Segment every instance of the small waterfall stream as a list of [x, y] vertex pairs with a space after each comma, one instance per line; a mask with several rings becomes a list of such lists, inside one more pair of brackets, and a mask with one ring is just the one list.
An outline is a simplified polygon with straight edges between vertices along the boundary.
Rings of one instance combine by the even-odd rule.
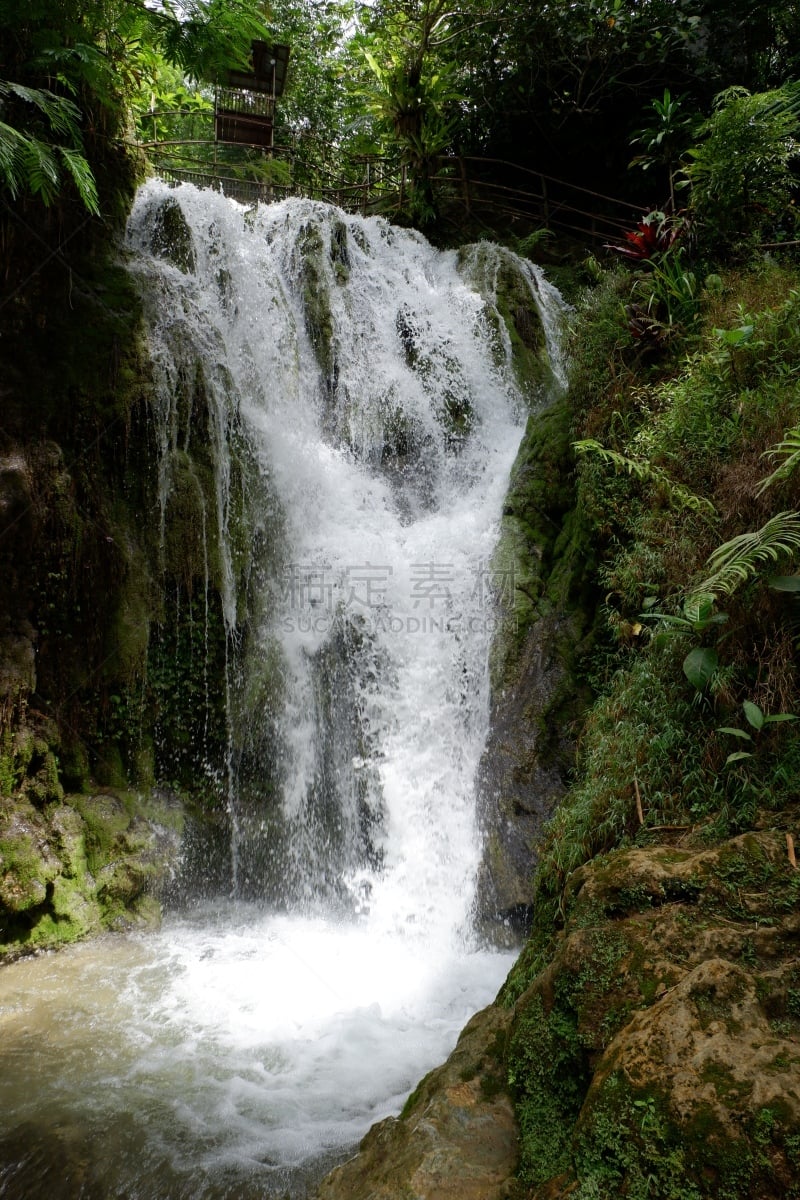
[[[150, 182], [140, 191], [130, 222], [131, 269], [140, 277], [153, 360], [161, 522], [190, 414], [176, 412], [180, 380], [202, 377], [217, 512], [204, 512], [202, 547], [215, 558], [228, 644], [229, 750], [225, 785], [232, 829], [231, 896], [168, 917], [160, 934], [94, 943], [0, 973], [0, 1018], [9, 1055], [25, 1067], [25, 1093], [9, 1070], [0, 1082], [0, 1102], [24, 1144], [41, 1126], [85, 1175], [85, 1196], [200, 1198], [303, 1195], [305, 1186], [355, 1145], [371, 1123], [399, 1109], [410, 1087], [448, 1052], [469, 1015], [492, 999], [511, 962], [509, 954], [479, 946], [472, 929], [474, 883], [480, 851], [473, 784], [488, 725], [488, 659], [497, 590], [514, 584], [493, 562], [502, 502], [529, 404], [517, 381], [508, 331], [495, 303], [496, 275], [507, 251], [483, 244], [462, 254], [437, 252], [418, 234], [307, 201], [289, 201], [250, 213], [214, 193]], [[546, 330], [552, 368], [557, 373], [557, 297], [531, 265], [514, 261]], [[187, 231], [181, 265], [159, 252], [162, 206], [177, 203]], [[234, 495], [231, 464], [238, 440], [258, 470], [252, 494]], [[244, 573], [233, 522], [247, 528], [253, 561]]]

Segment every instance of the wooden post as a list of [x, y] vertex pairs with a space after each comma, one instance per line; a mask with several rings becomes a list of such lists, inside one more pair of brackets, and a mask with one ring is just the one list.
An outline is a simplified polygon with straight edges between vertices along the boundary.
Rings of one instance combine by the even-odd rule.
[[460, 155], [459, 162], [461, 175], [464, 204], [466, 214], [469, 218], [471, 214], [470, 200], [469, 183], [467, 172], [465, 159]]
[[640, 826], [644, 825], [644, 818], [640, 792], [638, 781], [634, 775], [634, 785], [637, 814]]

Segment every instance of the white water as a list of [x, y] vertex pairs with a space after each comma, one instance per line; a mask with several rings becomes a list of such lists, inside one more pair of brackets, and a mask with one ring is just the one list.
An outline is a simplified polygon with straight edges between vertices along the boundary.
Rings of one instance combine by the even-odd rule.
[[[510, 964], [510, 955], [478, 948], [470, 926], [479, 849], [473, 784], [488, 722], [487, 657], [493, 626], [492, 590], [510, 585], [490, 570], [502, 502], [527, 411], [510, 363], [510, 345], [486, 295], [486, 261], [434, 251], [420, 236], [304, 201], [290, 201], [249, 215], [217, 194], [150, 183], [140, 192], [129, 228], [145, 298], [156, 377], [162, 520], [179, 436], [177, 382], [201, 363], [210, 400], [217, 529], [222, 547], [223, 608], [233, 654], [241, 605], [229, 535], [232, 428], [241, 428], [281, 514], [257, 637], [250, 654], [276, 657], [283, 677], [282, 704], [247, 719], [272, 721], [282, 789], [280, 819], [288, 849], [270, 869], [270, 830], [236, 776], [236, 743], [243, 730], [232, 723], [229, 773], [234, 889], [238, 896], [266, 895], [268, 907], [232, 899], [168, 920], [160, 936], [103, 942], [0, 974], [0, 1015], [8, 1052], [27, 1064], [26, 1101], [12, 1071], [0, 1078], [0, 1110], [49, 1129], [77, 1127], [81, 1146], [106, 1128], [111, 1154], [88, 1150], [90, 1181], [100, 1172], [99, 1195], [132, 1197], [302, 1195], [304, 1182], [355, 1145], [371, 1123], [398, 1109], [421, 1075], [446, 1056], [469, 1015], [492, 999]], [[167, 194], [177, 198], [193, 236], [196, 269], [186, 274], [151, 254], [154, 215]], [[298, 248], [311, 230], [324, 246], [310, 289], [329, 296], [330, 351], [322, 373], [304, 310], [311, 279]], [[530, 267], [521, 268], [547, 320], [553, 296]]]

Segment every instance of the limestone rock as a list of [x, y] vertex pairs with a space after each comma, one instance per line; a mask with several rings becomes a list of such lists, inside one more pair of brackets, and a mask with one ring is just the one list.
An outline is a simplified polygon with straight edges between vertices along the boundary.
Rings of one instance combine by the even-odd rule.
[[713, 847], [651, 846], [617, 851], [576, 871], [564, 896], [565, 924], [548, 949], [524, 954], [511, 975], [504, 999], [515, 1001], [507, 1061], [521, 1127], [521, 1174], [534, 1200], [560, 1200], [569, 1196], [671, 1195], [669, 1180], [679, 1177], [686, 1200], [723, 1195], [742, 1200], [794, 1195], [800, 1128], [800, 914], [797, 910], [798, 872], [789, 864], [783, 832], [763, 830], [740, 835]]
[[104, 792], [89, 796], [70, 796], [62, 803], [50, 803], [43, 812], [21, 797], [6, 800], [0, 808], [0, 959], [10, 959], [22, 954], [72, 941], [105, 928], [119, 929], [132, 925], [156, 925], [160, 917], [159, 897], [174, 874], [181, 849], [182, 810], [168, 799], [144, 798], [125, 793]]
[[502, 1009], [488, 1008], [471, 1020], [446, 1064], [430, 1073], [413, 1093], [399, 1118], [390, 1118], [373, 1127], [361, 1143], [358, 1155], [328, 1175], [319, 1188], [318, 1200], [501, 1200], [509, 1196], [517, 1155], [517, 1133], [511, 1100], [505, 1086], [502, 1055], [510, 1014]]

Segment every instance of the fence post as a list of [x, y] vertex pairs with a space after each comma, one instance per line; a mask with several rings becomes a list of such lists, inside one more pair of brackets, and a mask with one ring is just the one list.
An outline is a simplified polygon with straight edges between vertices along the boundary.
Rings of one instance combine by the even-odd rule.
[[471, 216], [469, 181], [464, 157], [459, 155], [459, 161], [462, 184], [464, 205], [467, 217]]

